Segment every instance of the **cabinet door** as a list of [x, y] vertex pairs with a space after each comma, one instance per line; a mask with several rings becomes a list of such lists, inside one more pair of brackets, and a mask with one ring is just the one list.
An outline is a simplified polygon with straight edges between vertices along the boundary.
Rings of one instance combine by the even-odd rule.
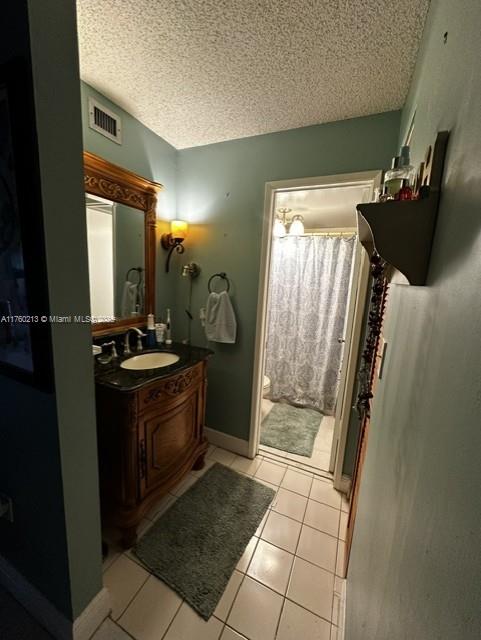
[[144, 436], [143, 446], [144, 450], [140, 452], [142, 463], [142, 472], [143, 476], [141, 486], [144, 493], [176, 476], [181, 477], [185, 472], [184, 466], [192, 457], [192, 452], [197, 447], [198, 441], [197, 415], [198, 411], [198, 394], [195, 392], [190, 394], [179, 404], [167, 411], [159, 409], [145, 414], [142, 418], [141, 432]]

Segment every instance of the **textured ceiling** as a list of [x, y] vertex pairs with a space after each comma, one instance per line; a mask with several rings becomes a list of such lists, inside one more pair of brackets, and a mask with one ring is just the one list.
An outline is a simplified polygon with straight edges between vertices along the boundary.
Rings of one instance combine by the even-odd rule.
[[183, 148], [397, 109], [404, 104], [430, 0], [77, 0], [81, 74], [83, 79], [122, 107], [177, 148]]

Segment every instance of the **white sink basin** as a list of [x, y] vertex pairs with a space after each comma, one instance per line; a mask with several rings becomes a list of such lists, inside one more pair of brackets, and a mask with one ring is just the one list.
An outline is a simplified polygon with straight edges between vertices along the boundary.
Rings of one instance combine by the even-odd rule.
[[158, 352], [156, 353], [147, 353], [131, 357], [121, 363], [120, 367], [125, 369], [134, 370], [154, 369], [168, 366], [177, 362], [181, 358], [174, 354], [162, 352]]

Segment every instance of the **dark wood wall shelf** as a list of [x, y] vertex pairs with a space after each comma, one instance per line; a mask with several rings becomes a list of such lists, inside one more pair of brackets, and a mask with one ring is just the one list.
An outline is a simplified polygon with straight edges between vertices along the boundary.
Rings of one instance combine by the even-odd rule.
[[438, 133], [434, 147], [430, 180], [430, 192], [427, 198], [408, 201], [390, 201], [382, 203], [357, 204], [357, 211], [359, 239], [370, 255], [375, 251], [393, 267], [393, 282], [414, 285], [426, 285], [431, 249], [439, 204], [444, 160], [449, 132], [443, 131]]

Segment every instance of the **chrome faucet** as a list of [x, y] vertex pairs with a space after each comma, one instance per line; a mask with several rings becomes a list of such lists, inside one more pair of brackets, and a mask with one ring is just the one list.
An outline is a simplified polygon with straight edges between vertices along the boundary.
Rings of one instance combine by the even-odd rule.
[[129, 341], [129, 336], [131, 330], [137, 332], [137, 350], [138, 352], [143, 350], [142, 339], [146, 334], [136, 327], [130, 327], [126, 332], [124, 338], [124, 355], [130, 354], [131, 352]]

